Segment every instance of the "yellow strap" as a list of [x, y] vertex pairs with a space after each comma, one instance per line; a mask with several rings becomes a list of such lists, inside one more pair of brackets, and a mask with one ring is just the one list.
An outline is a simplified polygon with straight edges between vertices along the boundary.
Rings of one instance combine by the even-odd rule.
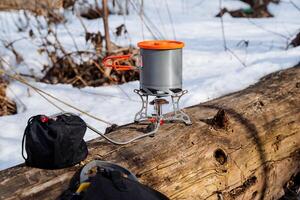
[[90, 183], [88, 182], [85, 182], [81, 183], [76, 191], [77, 194], [78, 192], [78, 194], [86, 190], [90, 185]]

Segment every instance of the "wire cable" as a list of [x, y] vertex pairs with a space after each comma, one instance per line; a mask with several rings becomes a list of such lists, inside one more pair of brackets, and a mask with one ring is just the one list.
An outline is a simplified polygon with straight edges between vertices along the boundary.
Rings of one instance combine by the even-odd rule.
[[[112, 126], [113, 124], [102, 119], [98, 118], [67, 103], [59, 99], [48, 93], [47, 93], [40, 89], [32, 85], [23, 79], [18, 77], [16, 76], [18, 75], [12, 75], [8, 73], [4, 70], [0, 69], [0, 75], [4, 74], [10, 78], [17, 81], [22, 83], [33, 89], [46, 100], [62, 112], [55, 114], [49, 117], [54, 117], [60, 114], [68, 114], [77, 115], [73, 113], [67, 112], [59, 106], [57, 105], [46, 97], [47, 96], [48, 96], [80, 112], [81, 113], [86, 115], [97, 120]], [[109, 142], [116, 145], [125, 145], [135, 141], [152, 135], [156, 133], [160, 126], [160, 125], [159, 121], [156, 125], [155, 129], [146, 134], [142, 134], [138, 136], [132, 138], [126, 141], [118, 141], [110, 138], [100, 131], [92, 126], [86, 123], [87, 127], [88, 128]]]
[[56, 97], [51, 94], [44, 91], [34, 86], [28, 82], [18, 75], [12, 75], [1, 69], [0, 70], [0, 74], [2, 73], [6, 75], [10, 78], [17, 81], [22, 83], [27, 86], [33, 89], [46, 100], [57, 108], [62, 111], [64, 111], [64, 110], [52, 102], [47, 98], [43, 95], [45, 95], [75, 110], [89, 117], [106, 124], [111, 126], [113, 123], [107, 121], [90, 114], [89, 113], [78, 108]]
[[[113, 144], [118, 145], [125, 145], [140, 139], [150, 136], [154, 135], [158, 130], [160, 126], [160, 123], [158, 122], [157, 121], [155, 129], [147, 133], [137, 136], [125, 141], [119, 141], [112, 139], [97, 129], [90, 125], [91, 124], [86, 123], [87, 128], [89, 129], [100, 136], [104, 139]], [[78, 116], [78, 115], [73, 113], [67, 112], [62, 112], [49, 116], [50, 118], [54, 118], [59, 115], [63, 114], [68, 115], [74, 115]]]
[[100, 136], [102, 137], [109, 142], [116, 145], [125, 145], [140, 139], [150, 136], [154, 135], [158, 130], [160, 126], [160, 122], [159, 124], [158, 122], [156, 128], [152, 131], [151, 131], [148, 133], [137, 136], [129, 140], [125, 141], [117, 141], [110, 138], [106, 136], [106, 135], [95, 128], [91, 126], [88, 123], [87, 126], [88, 128], [99, 135]]

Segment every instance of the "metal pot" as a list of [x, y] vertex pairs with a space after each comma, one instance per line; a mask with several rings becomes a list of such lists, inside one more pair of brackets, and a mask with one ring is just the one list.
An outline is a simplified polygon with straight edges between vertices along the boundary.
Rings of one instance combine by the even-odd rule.
[[[107, 67], [111, 67], [119, 71], [130, 70], [140, 70], [140, 89], [146, 92], [146, 94], [153, 95], [170, 95], [178, 92], [182, 90], [182, 49], [184, 45], [183, 42], [167, 40], [156, 40], [152, 41], [143, 41], [138, 43], [138, 47], [140, 47], [140, 66], [136, 67], [132, 66], [117, 65], [120, 60], [130, 59], [131, 55], [113, 56], [106, 57], [103, 61], [103, 65]], [[107, 63], [112, 60], [112, 65]]]

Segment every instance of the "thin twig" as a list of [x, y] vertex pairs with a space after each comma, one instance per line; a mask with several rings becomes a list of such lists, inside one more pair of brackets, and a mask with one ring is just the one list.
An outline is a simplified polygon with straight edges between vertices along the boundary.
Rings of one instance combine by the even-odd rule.
[[300, 12], [300, 7], [291, 0], [288, 1]]
[[[227, 44], [225, 34], [224, 24], [223, 17], [221, 14], [220, 19], [222, 31], [223, 45], [225, 52], [227, 49]], [[219, 0], [219, 10], [222, 10], [222, 0]]]
[[[245, 67], [247, 67], [247, 65], [236, 55], [234, 51], [229, 48], [228, 49], [226, 38], [224, 24], [223, 17], [221, 14], [220, 19], [222, 31], [223, 45], [225, 51], [228, 52], [234, 57]], [[219, 8], [221, 11], [222, 7], [222, 0], [219, 0]]]
[[171, 25], [174, 39], [176, 40], [176, 35], [175, 31], [174, 24], [170, 10], [168, 4], [167, 0], [165, 0], [165, 4], [166, 4], [167, 11]]
[[247, 18], [248, 21], [255, 26], [265, 31], [273, 34], [283, 38], [289, 40], [289, 37], [285, 35], [271, 30], [267, 29], [264, 27], [258, 24], [257, 24], [249, 18]]

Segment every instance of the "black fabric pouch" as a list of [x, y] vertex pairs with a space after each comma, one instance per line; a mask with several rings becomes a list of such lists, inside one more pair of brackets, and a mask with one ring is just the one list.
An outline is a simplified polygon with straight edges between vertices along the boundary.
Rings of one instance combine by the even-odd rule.
[[83, 196], [82, 200], [135, 200], [133, 199], [142, 200], [169, 200], [169, 198], [157, 191], [151, 188], [136, 181], [134, 181], [122, 176], [120, 172], [114, 171], [108, 173], [102, 174], [104, 173], [99, 173], [91, 179], [91, 184]]
[[133, 180], [132, 178], [124, 176], [123, 171], [114, 170], [107, 168], [98, 167], [97, 173], [82, 183], [89, 183], [90, 185], [84, 190], [78, 193], [78, 188], [80, 188], [79, 171], [74, 175], [70, 182], [69, 188], [65, 191], [62, 194], [57, 200], [169, 200], [169, 198], [163, 194], [147, 186], [142, 184], [137, 180]]
[[[46, 169], [58, 169], [73, 166], [86, 158], [88, 153], [87, 146], [83, 139], [87, 127], [85, 122], [80, 117], [73, 115], [62, 114], [52, 118], [42, 115], [38, 115], [30, 118], [24, 133], [22, 143], [22, 155], [25, 160], [26, 165], [28, 166]], [[26, 159], [24, 155], [24, 144], [27, 155]]]

